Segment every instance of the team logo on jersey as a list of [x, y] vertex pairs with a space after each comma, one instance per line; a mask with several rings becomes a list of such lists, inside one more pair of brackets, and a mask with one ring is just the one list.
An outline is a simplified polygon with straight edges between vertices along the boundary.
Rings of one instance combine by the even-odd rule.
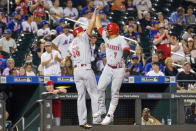
[[107, 47], [110, 49], [115, 50], [119, 50], [120, 49], [119, 46], [118, 46], [107, 44]]

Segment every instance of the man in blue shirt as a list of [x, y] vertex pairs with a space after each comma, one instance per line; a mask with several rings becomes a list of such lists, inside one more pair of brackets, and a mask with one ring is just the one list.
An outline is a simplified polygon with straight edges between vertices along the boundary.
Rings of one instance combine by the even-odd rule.
[[22, 30], [22, 26], [20, 20], [21, 16], [20, 18], [20, 14], [17, 13], [19, 12], [13, 12], [12, 15], [13, 19], [8, 23], [8, 29], [10, 29], [13, 33], [17, 33], [17, 34], [21, 32]]
[[185, 13], [184, 8], [180, 7], [178, 7], [177, 11], [172, 13], [169, 21], [169, 24], [172, 25], [172, 24], [177, 25], [185, 26], [186, 25], [185, 21], [186, 22], [184, 13], [184, 11]]
[[142, 64], [138, 61], [139, 59], [139, 57], [135, 55], [133, 55], [131, 59], [131, 63], [129, 63], [128, 68], [128, 69], [130, 73], [130, 75], [142, 75], [143, 68]]
[[88, 10], [90, 10], [92, 13], [94, 10], [94, 2], [92, 0], [88, 0], [90, 1], [87, 1], [87, 6], [83, 7], [83, 8], [80, 15], [82, 16], [87, 13], [85, 12]]
[[[152, 62], [147, 63], [144, 69], [144, 73], [146, 74], [148, 72], [152, 69], [152, 63], [155, 62], [159, 62], [159, 59], [157, 54], [153, 54], [152, 57]], [[160, 65], [160, 69], [164, 74], [164, 67], [161, 63]]]
[[65, 24], [65, 18], [63, 17], [64, 18], [60, 18], [58, 21], [59, 25], [56, 27], [56, 29], [58, 35], [64, 33], [63, 27]]

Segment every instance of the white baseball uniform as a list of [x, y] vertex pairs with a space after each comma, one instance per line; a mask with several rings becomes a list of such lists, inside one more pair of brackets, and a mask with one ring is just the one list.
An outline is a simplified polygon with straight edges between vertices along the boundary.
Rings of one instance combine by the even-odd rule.
[[49, 60], [51, 56], [51, 54], [53, 55], [53, 60], [50, 61], [50, 63], [43, 67], [43, 72], [44, 76], [61, 76], [61, 71], [60, 64], [55, 58], [55, 57], [57, 54], [60, 59], [61, 57], [61, 56], [59, 52], [55, 50], [52, 50], [52, 53], [46, 53], [48, 52], [44, 52], [41, 56], [41, 63]]
[[36, 22], [31, 22], [30, 25], [27, 21], [23, 21], [25, 22], [22, 22], [23, 31], [30, 32], [35, 33], [33, 34], [37, 33], [38, 29]]
[[67, 17], [71, 18], [72, 19], [76, 19], [78, 16], [78, 10], [76, 8], [72, 8], [72, 10], [70, 10], [67, 6], [64, 10], [64, 16]]
[[[53, 12], [60, 15], [61, 14], [63, 14], [63, 8], [62, 7], [58, 7], [57, 9], [53, 7], [50, 9], [50, 12]], [[56, 21], [52, 16], [52, 20], [55, 22]], [[58, 16], [56, 16], [59, 21], [60, 17]]]
[[[79, 125], [83, 125], [87, 123], [87, 118], [86, 99], [86, 91], [87, 91], [91, 99], [92, 112], [93, 114], [97, 112], [98, 110], [98, 105], [97, 86], [96, 79], [93, 71], [91, 68], [91, 52], [89, 40], [89, 37], [85, 31], [82, 36], [74, 38], [70, 46], [70, 51], [72, 56], [74, 68], [74, 79], [76, 86], [78, 94], [77, 107], [78, 111]], [[93, 123], [96, 122], [97, 119], [95, 119], [94, 118]]]
[[69, 47], [71, 43], [74, 38], [72, 34], [70, 33], [67, 35], [64, 34], [64, 33], [59, 35], [51, 42], [54, 43], [56, 45], [61, 52], [62, 58], [64, 58], [69, 55], [69, 51], [68, 53]]
[[50, 34], [50, 28], [45, 28], [47, 29], [39, 29], [37, 32], [37, 36], [44, 36]]
[[98, 84], [98, 89], [99, 99], [98, 97], [99, 105], [99, 111], [104, 113], [106, 112], [105, 103], [105, 91], [109, 83], [112, 81], [111, 94], [111, 100], [109, 109], [108, 114], [110, 114], [110, 116], [113, 116], [114, 113], [118, 104], [119, 97], [119, 93], [122, 81], [123, 81], [125, 72], [125, 66], [123, 58], [122, 60], [123, 54], [123, 50], [127, 48], [128, 50], [129, 46], [122, 36], [120, 36], [120, 35], [113, 39], [111, 39], [107, 38], [106, 33], [103, 29], [102, 31], [102, 37], [105, 42], [106, 46], [106, 55], [107, 63], [100, 77]]

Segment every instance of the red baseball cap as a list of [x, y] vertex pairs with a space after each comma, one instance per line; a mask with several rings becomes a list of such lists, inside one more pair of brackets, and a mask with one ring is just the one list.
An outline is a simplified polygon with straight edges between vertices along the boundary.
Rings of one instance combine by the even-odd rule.
[[53, 85], [54, 87], [54, 82], [52, 80], [48, 80], [50, 81], [47, 81], [46, 85]]

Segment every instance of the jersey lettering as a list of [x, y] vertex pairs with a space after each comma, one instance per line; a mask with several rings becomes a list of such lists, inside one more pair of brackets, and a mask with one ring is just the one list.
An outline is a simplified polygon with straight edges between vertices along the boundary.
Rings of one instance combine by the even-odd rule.
[[79, 55], [80, 57], [79, 47], [77, 46], [73, 48], [72, 49], [72, 53], [74, 58], [78, 57]]

